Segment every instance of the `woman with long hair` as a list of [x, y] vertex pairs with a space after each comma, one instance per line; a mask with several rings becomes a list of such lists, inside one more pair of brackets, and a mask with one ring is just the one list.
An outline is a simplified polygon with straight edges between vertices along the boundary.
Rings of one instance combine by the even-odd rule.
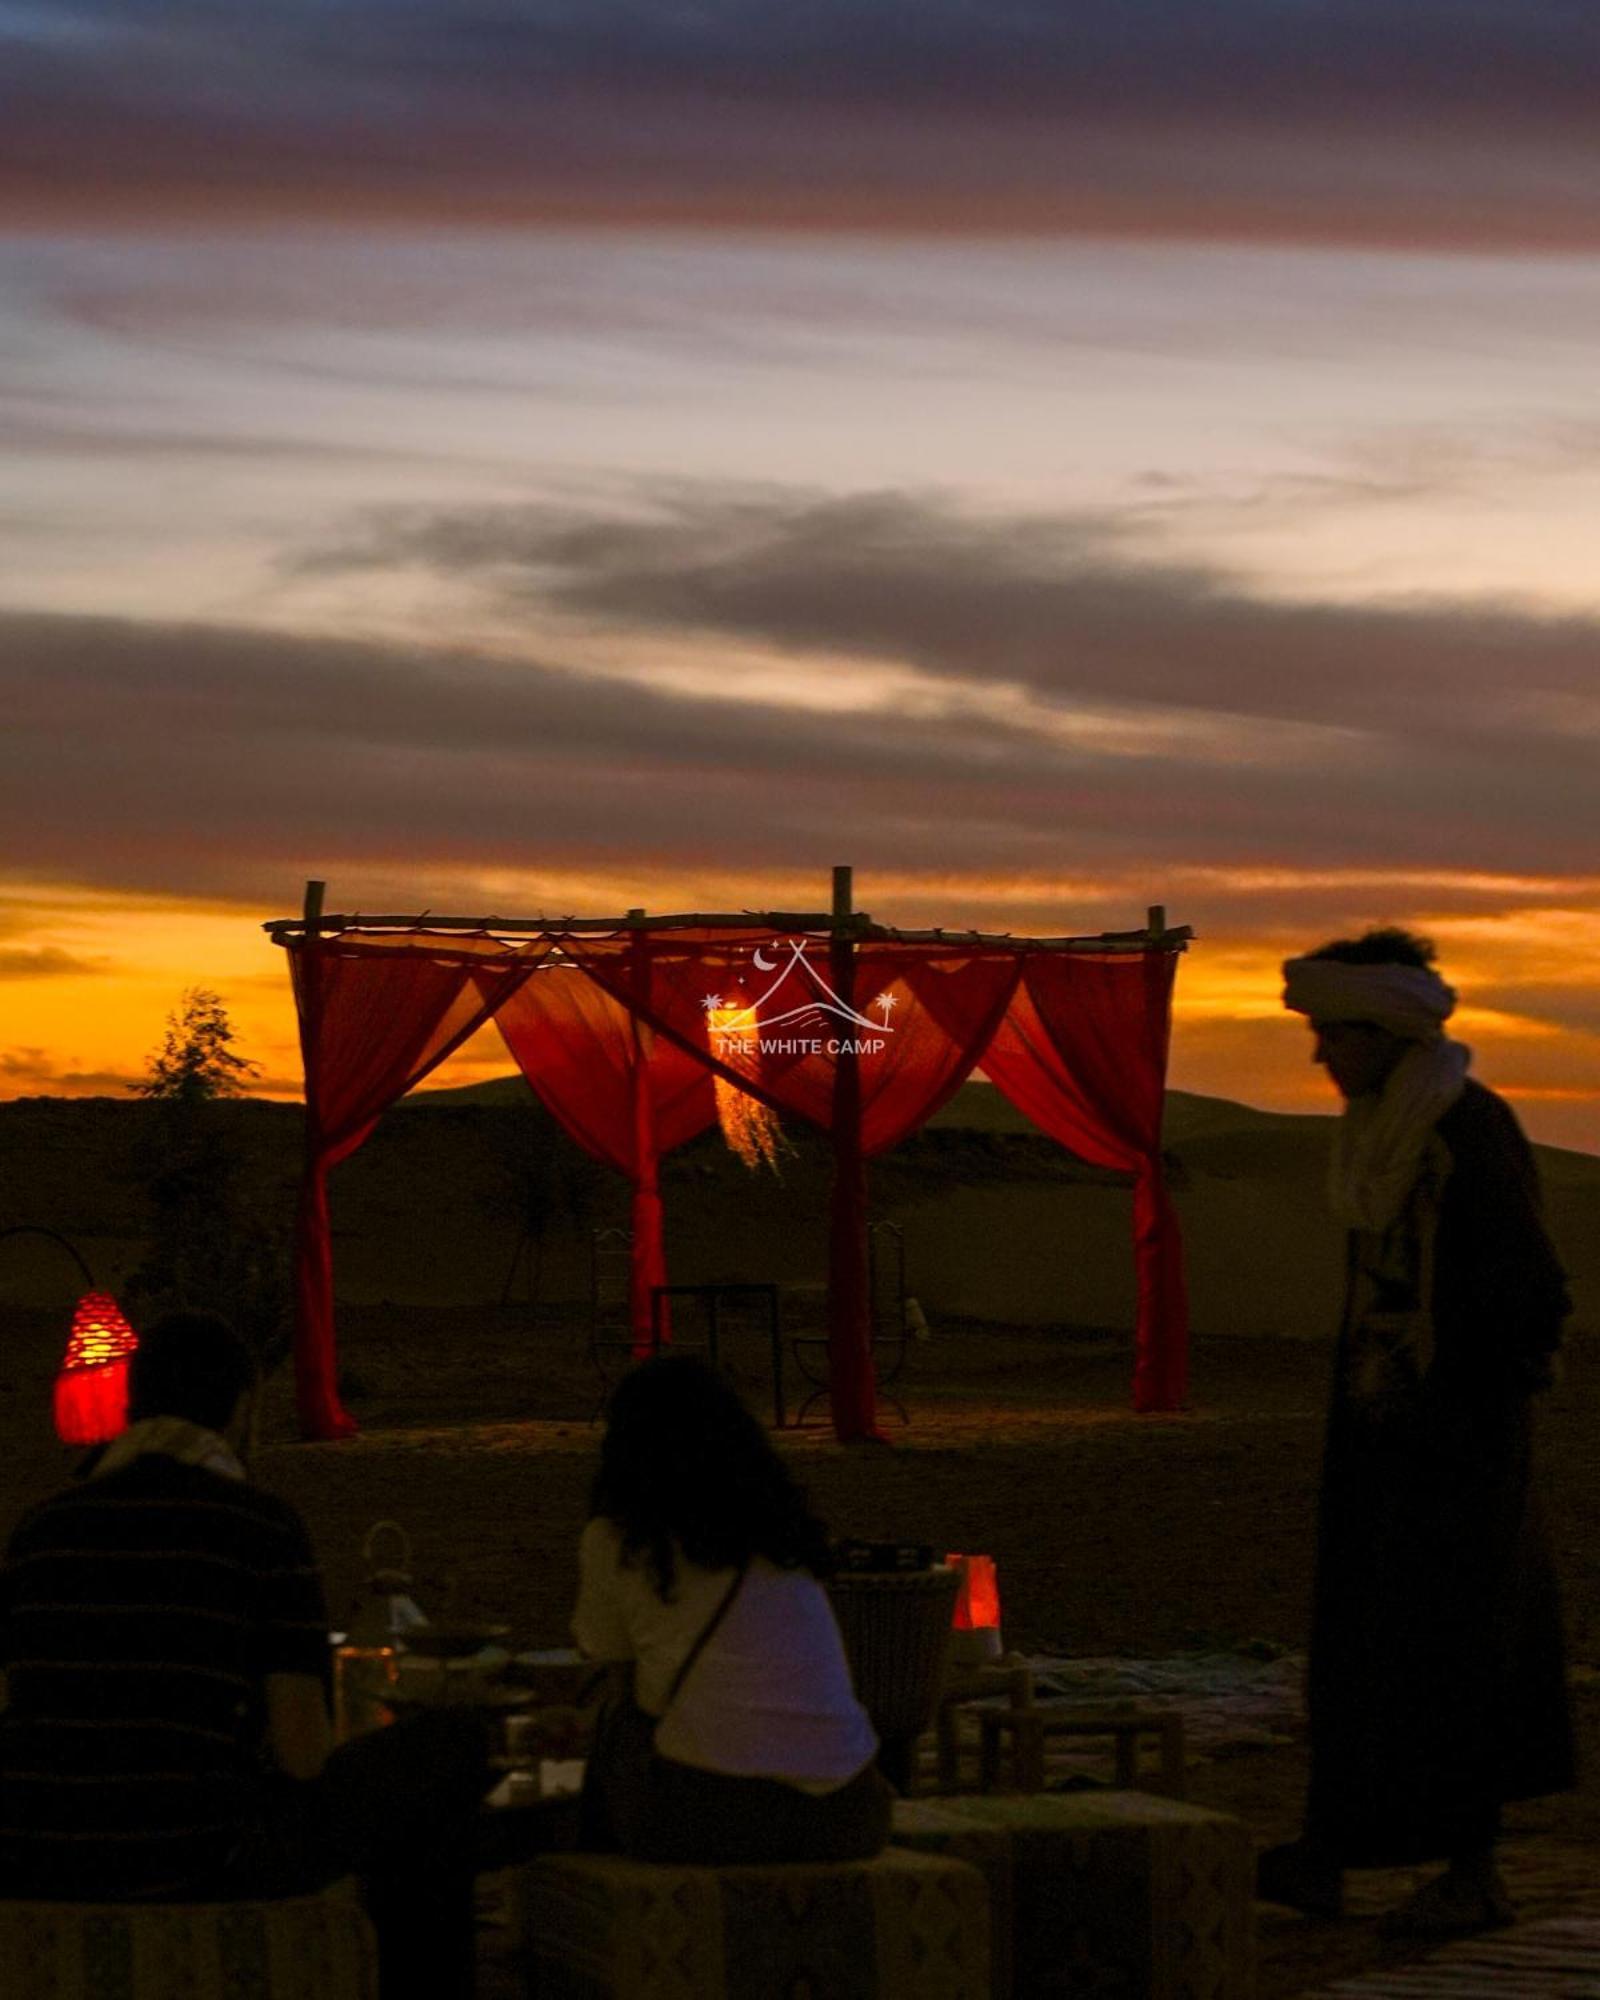
[[584, 1794], [585, 1844], [616, 1847], [643, 1859], [709, 1862], [864, 1859], [887, 1840], [890, 1793], [875, 1764], [876, 1738], [852, 1688], [842, 1641], [820, 1578], [829, 1563], [825, 1532], [761, 1427], [723, 1374], [690, 1357], [659, 1357], [630, 1371], [612, 1397], [588, 1522], [580, 1542], [580, 1592], [573, 1630], [583, 1652], [615, 1669], [612, 1699], [602, 1720]]

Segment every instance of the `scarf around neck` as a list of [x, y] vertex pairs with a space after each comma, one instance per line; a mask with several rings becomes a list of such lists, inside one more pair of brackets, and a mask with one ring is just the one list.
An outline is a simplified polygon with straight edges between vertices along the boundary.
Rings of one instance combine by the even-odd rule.
[[142, 1456], [153, 1454], [164, 1455], [238, 1481], [246, 1480], [245, 1468], [222, 1435], [179, 1416], [158, 1416], [133, 1423], [108, 1445], [89, 1475], [96, 1478], [118, 1471]]
[[1408, 1047], [1379, 1091], [1350, 1099], [1336, 1129], [1327, 1190], [1333, 1212], [1348, 1228], [1381, 1232], [1397, 1219], [1418, 1177], [1425, 1149], [1435, 1124], [1462, 1096], [1472, 1052], [1465, 1045], [1442, 1036]]

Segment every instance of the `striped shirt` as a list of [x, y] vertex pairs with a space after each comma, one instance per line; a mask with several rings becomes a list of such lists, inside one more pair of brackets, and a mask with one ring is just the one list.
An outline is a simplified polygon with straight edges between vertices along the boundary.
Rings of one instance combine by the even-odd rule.
[[327, 1615], [305, 1530], [291, 1507], [262, 1491], [165, 1455], [148, 1454], [119, 1471], [54, 1496], [25, 1517], [14, 1533], [0, 1579], [0, 1667], [8, 1678], [9, 1706], [0, 1717], [0, 1880], [14, 1893], [86, 1897], [173, 1896], [200, 1889], [227, 1864], [268, 1774], [264, 1678], [274, 1672], [327, 1675]]

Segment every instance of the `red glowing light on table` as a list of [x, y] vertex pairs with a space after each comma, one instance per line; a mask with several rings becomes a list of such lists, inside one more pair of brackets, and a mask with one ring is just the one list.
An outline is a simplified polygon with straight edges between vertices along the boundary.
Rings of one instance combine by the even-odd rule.
[[1000, 1599], [995, 1562], [991, 1556], [953, 1553], [946, 1556], [946, 1562], [960, 1570], [961, 1580], [955, 1604], [953, 1624], [957, 1631], [998, 1630], [1000, 1626]]

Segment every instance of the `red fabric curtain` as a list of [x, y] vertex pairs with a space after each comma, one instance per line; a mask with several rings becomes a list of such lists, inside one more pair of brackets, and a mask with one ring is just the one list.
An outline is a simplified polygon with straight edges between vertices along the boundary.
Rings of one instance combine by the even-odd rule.
[[630, 1178], [633, 1187], [630, 1316], [637, 1354], [648, 1351], [652, 1328], [651, 1288], [667, 1283], [658, 1166], [660, 1156], [705, 1129], [716, 1117], [713, 1077], [705, 1063], [664, 1038], [574, 964], [547, 964], [517, 987], [498, 1008], [495, 1019], [511, 1053], [530, 1084], [574, 1141]]
[[1187, 1305], [1179, 1224], [1164, 1183], [1161, 1162], [1161, 1119], [1170, 1031], [1170, 1007], [1176, 960], [1170, 953], [1106, 956], [1041, 952], [1026, 954], [1020, 987], [980, 1063], [1011, 1103], [1083, 1159], [1134, 1174], [1134, 1235], [1138, 1285], [1134, 1406], [1139, 1411], [1175, 1410], [1187, 1396]]
[[385, 1107], [413, 1087], [475, 1031], [546, 949], [543, 943], [513, 951], [493, 940], [454, 940], [441, 951], [399, 935], [355, 941], [294, 939], [287, 947], [299, 1018], [306, 1091], [306, 1161], [296, 1221], [294, 1353], [297, 1403], [303, 1435], [317, 1440], [349, 1436], [357, 1429], [337, 1394], [330, 1226], [327, 1203], [327, 1172], [363, 1144]]
[[[974, 954], [960, 945], [866, 945], [844, 950], [827, 938], [752, 928], [747, 932], [678, 930], [639, 940], [562, 939], [563, 948], [622, 1005], [638, 1008], [665, 1038], [773, 1107], [832, 1133], [835, 1154], [829, 1242], [830, 1395], [836, 1434], [845, 1441], [877, 1435], [867, 1287], [865, 1161], [918, 1128], [957, 1088], [994, 1032], [1018, 976], [1014, 953]], [[648, 953], [648, 975], [637, 969], [640, 948]]]
[[1008, 1008], [1021, 970], [1012, 952], [973, 953], [969, 948], [941, 945], [865, 946], [856, 953], [857, 992], [866, 995], [864, 1013], [884, 1012], [895, 1034], [879, 1054], [863, 1062], [863, 1146], [869, 1156], [892, 1148], [924, 1124], [956, 1092], [980, 1060]]
[[[827, 1126], [827, 1116], [815, 1114], [814, 1100], [827, 1101], [831, 1075], [820, 1077], [810, 1068], [807, 1047], [817, 1030], [794, 1021], [755, 1035], [747, 1022], [775, 975], [758, 964], [780, 941], [768, 930], [702, 932], [684, 929], [637, 937], [561, 937], [561, 949], [606, 992], [692, 1058], [776, 1108]], [[808, 950], [826, 967], [828, 942], [807, 939]], [[807, 1002], [813, 990], [795, 981], [796, 1002]], [[768, 1010], [773, 1017], [794, 1010], [779, 999]]]
[[1015, 953], [974, 953], [959, 945], [861, 945], [851, 952], [848, 995], [830, 940], [754, 929], [748, 932], [669, 931], [646, 939], [647, 987], [629, 955], [640, 947], [628, 939], [561, 938], [562, 950], [623, 1006], [639, 1012], [664, 1038], [776, 1109], [830, 1132], [836, 1123], [836, 1074], [841, 1061], [855, 1056], [860, 1078], [861, 1145], [868, 1158], [899, 1143], [959, 1088], [1002, 1016], [1018, 975]]

